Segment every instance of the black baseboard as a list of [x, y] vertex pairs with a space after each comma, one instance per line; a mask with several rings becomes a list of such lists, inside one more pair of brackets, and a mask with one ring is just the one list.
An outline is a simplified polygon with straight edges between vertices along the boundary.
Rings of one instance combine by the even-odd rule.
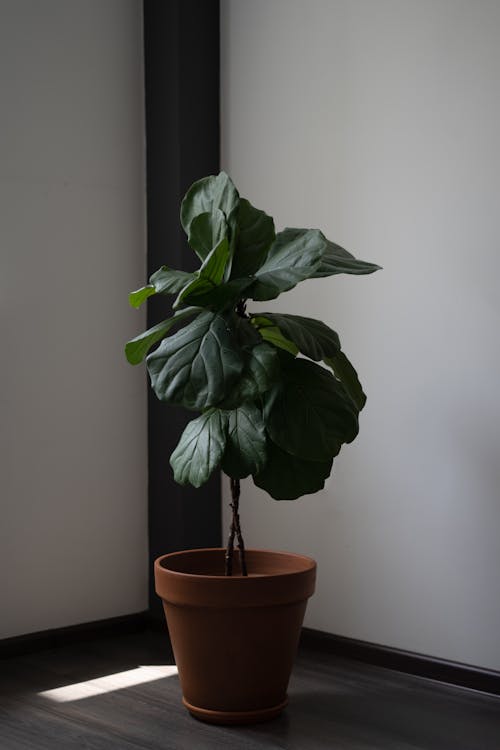
[[148, 611], [138, 613], [39, 632], [30, 633], [0, 640], [0, 659], [15, 657], [47, 649], [51, 649], [78, 643], [90, 641], [102, 637], [111, 637], [140, 632], [151, 626], [151, 618]]
[[412, 675], [423, 677], [437, 681], [493, 694], [500, 695], [500, 672], [451, 661], [336, 635], [308, 628], [303, 628], [300, 644], [301, 648], [337, 655], [336, 656], [386, 668]]
[[[300, 649], [311, 650], [382, 667], [404, 673], [500, 696], [500, 672], [451, 661], [336, 635], [304, 627], [301, 636]], [[160, 629], [167, 636], [168, 632], [164, 623], [146, 611], [138, 613], [46, 631], [28, 634], [0, 640], [0, 659], [19, 656], [47, 649], [51, 649], [94, 640], [103, 637], [117, 637], [122, 635]]]

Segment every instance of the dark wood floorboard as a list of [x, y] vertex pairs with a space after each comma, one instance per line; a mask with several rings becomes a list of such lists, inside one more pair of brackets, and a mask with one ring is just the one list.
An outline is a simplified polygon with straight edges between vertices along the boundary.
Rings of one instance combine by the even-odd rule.
[[146, 665], [173, 664], [172, 657], [161, 633], [144, 633], [104, 639], [10, 659], [0, 663], [0, 750], [200, 750], [262, 750], [266, 749], [307, 750], [500, 750], [500, 698], [325, 655], [304, 651], [299, 654], [290, 686], [290, 705], [282, 717], [268, 723], [245, 728], [228, 728], [205, 725], [191, 718], [181, 705], [178, 678], [173, 676], [65, 703], [58, 703], [38, 694], [43, 691], [89, 680]]

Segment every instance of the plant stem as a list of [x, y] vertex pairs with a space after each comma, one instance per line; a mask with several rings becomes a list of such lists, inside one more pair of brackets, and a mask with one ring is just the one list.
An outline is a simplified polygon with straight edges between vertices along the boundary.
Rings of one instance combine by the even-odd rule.
[[236, 535], [238, 545], [241, 571], [241, 576], [248, 576], [247, 570], [245, 552], [245, 547], [240, 525], [239, 512], [240, 483], [239, 479], [230, 478], [231, 493], [232, 499], [230, 506], [232, 510], [232, 518], [226, 551], [225, 560], [225, 576], [231, 576], [233, 571], [234, 540]]
[[[232, 518], [225, 556], [225, 576], [232, 576], [233, 570], [234, 544], [235, 536], [237, 539], [239, 552], [241, 575], [248, 576], [247, 570], [245, 552], [245, 547], [240, 525], [239, 512], [240, 484], [239, 479], [230, 478], [231, 493], [232, 499], [230, 506], [232, 510]], [[236, 305], [235, 311], [239, 317], [244, 319], [248, 317], [246, 313], [246, 300], [240, 299]]]

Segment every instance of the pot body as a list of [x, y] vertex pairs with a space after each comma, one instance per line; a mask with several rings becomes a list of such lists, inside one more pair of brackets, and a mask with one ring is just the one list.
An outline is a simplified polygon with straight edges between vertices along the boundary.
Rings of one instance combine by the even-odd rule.
[[158, 558], [155, 563], [156, 592], [162, 599], [183, 693], [183, 701], [190, 712], [198, 718], [213, 723], [234, 724], [251, 723], [272, 718], [281, 712], [287, 701], [286, 693], [308, 598], [314, 593], [316, 565], [311, 558], [289, 553], [260, 550], [246, 550], [249, 577], [241, 577], [236, 552], [233, 577], [224, 577], [224, 549], [203, 549], [172, 553]]

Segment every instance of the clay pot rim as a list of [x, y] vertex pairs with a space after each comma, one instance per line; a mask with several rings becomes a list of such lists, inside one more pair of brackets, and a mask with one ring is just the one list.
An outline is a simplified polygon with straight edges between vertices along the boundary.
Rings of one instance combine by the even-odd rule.
[[[276, 555], [281, 555], [298, 560], [302, 561], [303, 565], [294, 570], [286, 571], [277, 573], [261, 574], [255, 574], [247, 576], [243, 576], [240, 574], [230, 576], [220, 575], [212, 575], [201, 573], [189, 573], [170, 569], [162, 564], [165, 559], [196, 553], [205, 553], [210, 552], [225, 551], [225, 547], [211, 547], [207, 548], [200, 548], [181, 550], [161, 555], [154, 562], [154, 567], [157, 568], [170, 576], [185, 580], [225, 581], [229, 583], [234, 582], [262, 580], [275, 580], [279, 578], [287, 578], [301, 573], [305, 573], [316, 569], [317, 564], [315, 560], [309, 556], [282, 550], [276, 550], [249, 548], [245, 549], [247, 553], [260, 553]], [[237, 549], [235, 549], [236, 556], [238, 554]]]

